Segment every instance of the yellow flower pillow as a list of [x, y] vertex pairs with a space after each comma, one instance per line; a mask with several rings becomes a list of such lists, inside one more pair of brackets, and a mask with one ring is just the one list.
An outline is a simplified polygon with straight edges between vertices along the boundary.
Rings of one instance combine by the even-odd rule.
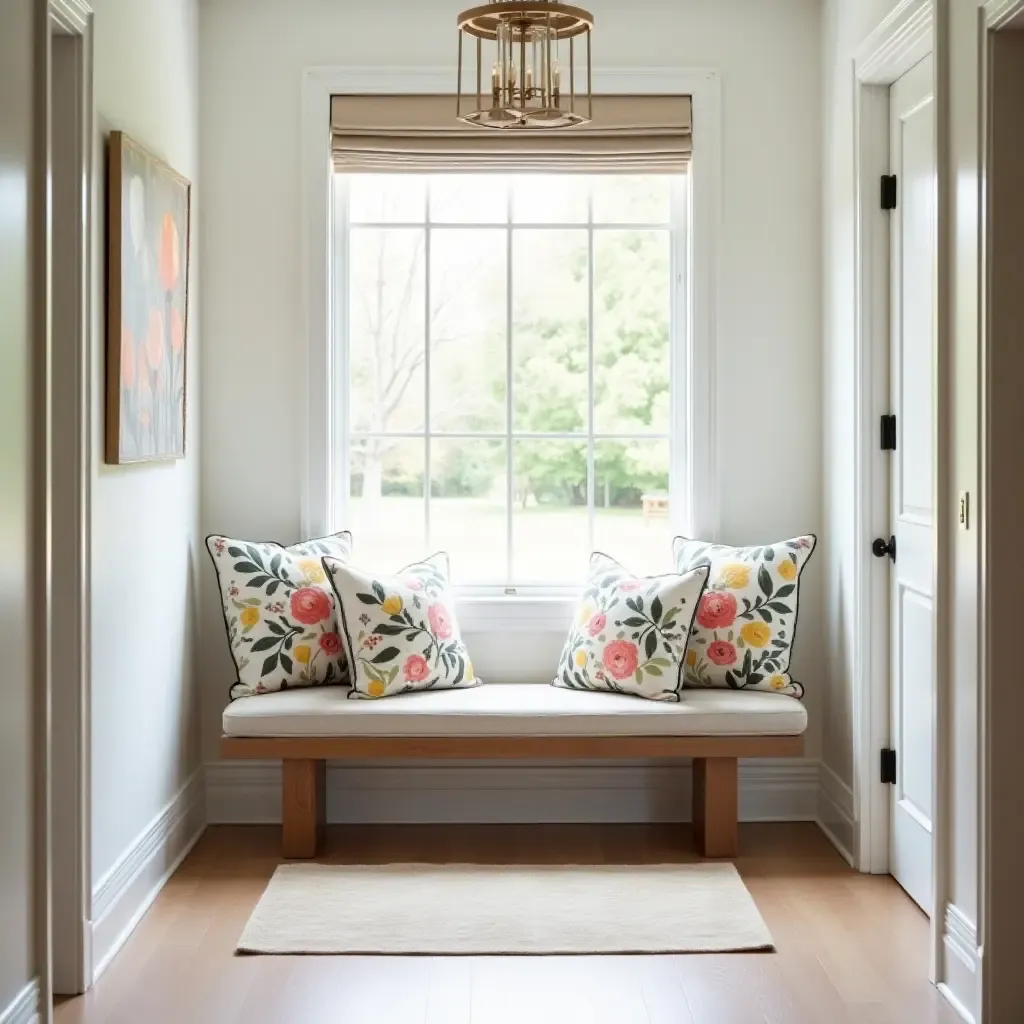
[[441, 552], [390, 575], [370, 574], [329, 556], [322, 560], [340, 608], [343, 639], [352, 669], [352, 697], [373, 699], [419, 690], [467, 687], [478, 684], [454, 614], [454, 602], [449, 583], [448, 555]]
[[678, 573], [703, 565], [710, 566], [710, 576], [693, 625], [686, 660], [686, 686], [770, 690], [802, 698], [803, 686], [790, 677], [789, 668], [797, 620], [800, 575], [815, 548], [816, 537], [807, 535], [774, 544], [748, 547], [732, 547], [676, 537], [672, 543]]
[[683, 683], [683, 664], [690, 630], [709, 571], [702, 566], [686, 573], [637, 578], [609, 556], [595, 551], [591, 557], [588, 583], [565, 645], [553, 684], [562, 688], [616, 692], [661, 701], [679, 701]]
[[320, 561], [326, 555], [347, 560], [352, 550], [352, 534], [347, 531], [288, 547], [272, 542], [253, 543], [211, 534], [206, 541], [218, 579], [227, 634], [238, 677], [230, 692], [231, 699], [298, 687], [347, 683], [347, 663], [341, 643], [334, 596]]

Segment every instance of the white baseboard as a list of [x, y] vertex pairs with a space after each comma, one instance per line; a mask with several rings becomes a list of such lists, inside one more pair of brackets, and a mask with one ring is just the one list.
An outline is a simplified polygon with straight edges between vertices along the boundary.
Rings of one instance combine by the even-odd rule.
[[853, 851], [855, 847], [856, 825], [853, 791], [832, 769], [823, 762], [820, 765], [820, 780], [818, 796], [816, 821], [821, 829], [837, 850], [851, 866], [856, 866]]
[[0, 1012], [0, 1024], [36, 1024], [39, 1020], [39, 1001], [40, 995], [38, 979], [34, 979], [28, 983], [8, 1006]]
[[206, 823], [204, 782], [202, 768], [196, 770], [173, 798], [100, 881], [93, 891], [93, 920], [91, 925], [92, 973], [90, 984], [94, 983], [130, 935], [167, 881], [204, 831]]
[[962, 1018], [970, 1024], [975, 1024], [979, 1010], [979, 973], [981, 953], [978, 943], [976, 926], [972, 920], [953, 904], [947, 904], [943, 921], [944, 979], [938, 986], [939, 990]]
[[[602, 763], [581, 765], [490, 762], [474, 763], [366, 764], [332, 763], [328, 770], [328, 820], [337, 823], [395, 824], [430, 823], [533, 823], [670, 822], [691, 820], [691, 768], [689, 764]], [[745, 821], [814, 821], [817, 813], [819, 763], [803, 759], [744, 760], [740, 766], [740, 818]], [[281, 775], [279, 762], [221, 761], [206, 764], [207, 808], [209, 823], [276, 823], [280, 821]]]

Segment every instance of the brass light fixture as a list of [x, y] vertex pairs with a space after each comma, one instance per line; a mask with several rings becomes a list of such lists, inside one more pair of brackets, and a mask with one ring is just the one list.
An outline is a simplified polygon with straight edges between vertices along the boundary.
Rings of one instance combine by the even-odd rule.
[[[490, 0], [486, 4], [466, 10], [458, 16], [459, 41], [457, 118], [467, 124], [498, 129], [543, 129], [566, 128], [592, 120], [591, 41], [594, 19], [590, 11], [551, 0]], [[476, 49], [476, 107], [468, 110], [473, 95], [463, 96], [463, 37]], [[586, 52], [586, 91], [577, 95], [575, 85], [576, 41], [585, 36]]]

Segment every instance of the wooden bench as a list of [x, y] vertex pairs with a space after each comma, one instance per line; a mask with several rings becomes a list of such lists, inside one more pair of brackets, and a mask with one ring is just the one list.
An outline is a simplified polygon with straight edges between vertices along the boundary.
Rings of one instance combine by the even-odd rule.
[[282, 760], [282, 845], [285, 858], [311, 858], [320, 850], [326, 817], [326, 766], [327, 760], [420, 759], [693, 759], [693, 820], [698, 852], [705, 857], [734, 857], [738, 851], [738, 757], [801, 757], [807, 716], [800, 701], [764, 691], [686, 690], [680, 703], [661, 703], [613, 694], [570, 691], [543, 684], [492, 684], [470, 689], [417, 693], [379, 701], [352, 700], [343, 688], [325, 687], [247, 697], [234, 702], [224, 711], [221, 755], [227, 759]]

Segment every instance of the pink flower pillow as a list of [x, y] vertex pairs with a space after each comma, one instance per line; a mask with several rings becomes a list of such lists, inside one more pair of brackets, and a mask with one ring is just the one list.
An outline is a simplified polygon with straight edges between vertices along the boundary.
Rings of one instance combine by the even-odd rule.
[[701, 600], [686, 657], [686, 686], [769, 690], [800, 698], [804, 694], [803, 686], [792, 678], [789, 669], [797, 623], [800, 578], [817, 542], [812, 534], [766, 545], [735, 547], [675, 537], [673, 547], [678, 571], [683, 572], [702, 564], [710, 569], [709, 585]]
[[352, 670], [352, 697], [373, 699], [420, 690], [475, 686], [478, 682], [454, 615], [454, 602], [449, 584], [448, 555], [442, 552], [409, 566], [390, 576], [367, 573], [328, 556], [322, 562], [340, 607], [343, 640]]
[[351, 553], [352, 534], [345, 532], [287, 547], [271, 542], [248, 542], [211, 534], [206, 541], [217, 574], [226, 629], [237, 676], [230, 693], [231, 699], [298, 687], [346, 683], [348, 679], [347, 661], [342, 650], [334, 597], [321, 564], [324, 555], [345, 559]]
[[649, 577], [635, 577], [609, 556], [596, 552], [591, 556], [589, 581], [564, 648], [553, 684], [564, 688], [618, 692], [660, 701], [679, 701], [682, 687], [684, 662], [689, 634], [709, 574], [706, 565], [686, 573]]

